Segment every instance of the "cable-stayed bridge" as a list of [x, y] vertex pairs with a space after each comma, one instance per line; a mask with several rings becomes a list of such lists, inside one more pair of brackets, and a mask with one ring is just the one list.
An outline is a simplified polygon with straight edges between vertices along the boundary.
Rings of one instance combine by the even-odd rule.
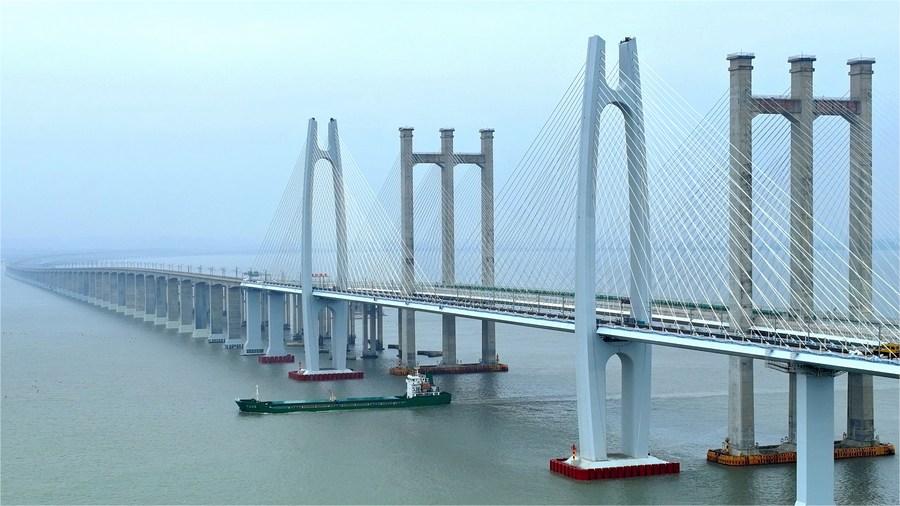
[[[456, 317], [482, 320], [482, 364], [496, 363], [495, 325], [499, 322], [575, 333], [580, 455], [566, 464], [579, 469], [601, 469], [613, 460], [606, 444], [605, 385], [607, 360], [616, 354], [623, 362], [623, 428], [621, 453], [644, 466], [648, 453], [652, 344], [731, 355], [727, 454], [739, 457], [761, 453], [754, 436], [753, 359], [763, 359], [788, 373], [793, 400], [788, 444], [797, 448], [799, 503], [831, 502], [834, 374], [849, 372], [847, 442], [863, 447], [875, 442], [872, 375], [900, 378], [900, 300], [897, 265], [897, 191], [878, 184], [883, 171], [897, 166], [896, 153], [882, 154], [890, 142], [876, 127], [892, 114], [873, 108], [873, 58], [849, 60], [850, 88], [843, 97], [817, 97], [813, 92], [813, 56], [790, 58], [790, 89], [780, 96], [756, 95], [752, 89], [752, 53], [729, 54], [730, 87], [702, 117], [653, 70], [639, 65], [635, 38], [620, 42], [618, 62], [607, 71], [603, 39], [592, 37], [585, 66], [574, 77], [553, 112], [499, 192], [494, 193], [494, 130], [481, 130], [479, 152], [456, 152], [453, 129], [441, 129], [439, 152], [415, 151], [412, 128], [400, 128], [400, 153], [382, 189], [377, 194], [340, 140], [336, 120], [328, 122], [327, 148], [320, 147], [316, 121], [310, 119], [306, 147], [283, 194], [253, 268], [247, 275], [177, 271], [158, 265], [92, 264], [14, 267], [9, 272], [90, 301], [253, 354], [286, 357], [281, 331], [286, 325], [305, 339], [304, 374], [317, 377], [347, 370], [347, 350], [358, 312], [363, 322], [363, 356], [379, 352], [384, 308], [397, 310], [401, 366], [416, 366], [416, 311], [442, 314], [442, 360], [456, 363]], [[331, 337], [332, 368], [321, 368], [315, 337]]]

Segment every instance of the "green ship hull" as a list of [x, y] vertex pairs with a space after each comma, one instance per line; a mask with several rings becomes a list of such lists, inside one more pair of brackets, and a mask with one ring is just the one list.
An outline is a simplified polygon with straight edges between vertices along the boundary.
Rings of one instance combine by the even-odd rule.
[[444, 391], [436, 395], [428, 395], [409, 398], [405, 396], [373, 397], [362, 397], [331, 400], [285, 401], [261, 401], [254, 399], [236, 399], [236, 403], [242, 412], [258, 413], [280, 413], [361, 409], [404, 408], [450, 404], [452, 395]]

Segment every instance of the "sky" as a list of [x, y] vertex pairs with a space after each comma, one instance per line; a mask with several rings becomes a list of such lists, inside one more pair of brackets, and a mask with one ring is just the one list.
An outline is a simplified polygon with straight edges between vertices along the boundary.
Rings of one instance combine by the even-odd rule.
[[[900, 9], [897, 2], [646, 2], [371, 2], [185, 3], [166, 2], [66, 3], [5, 1], [0, 6], [0, 180], [2, 187], [2, 254], [25, 252], [142, 249], [208, 252], [253, 252], [261, 242], [295, 162], [303, 149], [308, 117], [319, 117], [323, 137], [327, 118], [338, 118], [342, 140], [377, 192], [399, 152], [398, 126], [416, 128], [416, 150], [439, 150], [439, 127], [455, 127], [457, 150], [478, 150], [478, 128], [495, 128], [496, 184], [502, 185], [584, 61], [587, 37], [599, 33], [612, 49], [625, 36], [637, 37], [642, 64], [653, 68], [698, 111], [706, 111], [728, 87], [726, 54], [737, 51], [755, 52], [754, 92], [777, 94], [789, 87], [787, 57], [801, 53], [816, 54], [815, 95], [842, 96], [848, 89], [846, 59], [858, 56], [876, 56], [875, 88], [897, 98]], [[882, 182], [899, 190], [896, 166]], [[896, 120], [881, 136], [898, 139]]]

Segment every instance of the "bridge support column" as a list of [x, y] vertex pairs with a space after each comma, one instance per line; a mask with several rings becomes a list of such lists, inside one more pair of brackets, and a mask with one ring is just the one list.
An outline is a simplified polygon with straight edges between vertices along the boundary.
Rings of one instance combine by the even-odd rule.
[[875, 439], [873, 391], [873, 376], [857, 373], [848, 373], [847, 431], [844, 443], [849, 446], [867, 446], [873, 444]]
[[[752, 109], [752, 54], [740, 53], [728, 55], [730, 78], [730, 143], [729, 236], [730, 298], [728, 309], [730, 327], [739, 333], [749, 332], [753, 312], [752, 301]], [[756, 451], [755, 444], [753, 397], [753, 359], [730, 356], [729, 379], [729, 411], [728, 444], [731, 454], [744, 454]]]
[[284, 293], [271, 291], [268, 294], [268, 320], [269, 324], [267, 329], [268, 345], [264, 355], [271, 357], [280, 357], [286, 355], [284, 343]]
[[261, 291], [256, 289], [246, 289], [246, 340], [243, 349], [242, 355], [259, 355], [264, 353], [261, 334], [262, 324], [261, 318], [262, 314], [261, 301]]
[[375, 325], [376, 331], [376, 351], [384, 351], [384, 342], [383, 319], [383, 306], [376, 306], [375, 315], [376, 321]]
[[267, 330], [269, 325], [269, 298], [265, 295], [261, 295], [260, 299], [261, 313], [261, 328]]
[[834, 504], [834, 388], [833, 371], [809, 368], [798, 371], [797, 382], [797, 432], [796, 505], [811, 505]]
[[99, 277], [100, 285], [100, 301], [99, 306], [103, 308], [110, 309], [112, 300], [110, 276], [108, 272], [101, 272]]
[[156, 306], [155, 325], [165, 327], [168, 319], [168, 307], [169, 301], [167, 297], [168, 279], [159, 275], [156, 279]]
[[577, 358], [589, 362], [588, 374], [578, 378], [577, 388], [580, 452], [582, 462], [580, 467], [590, 467], [590, 462], [604, 461], [608, 459], [606, 412], [606, 369], [609, 359], [615, 355], [619, 355], [622, 365], [622, 451], [628, 458], [643, 458], [648, 456], [648, 442], [650, 411], [651, 373], [651, 346], [642, 343], [608, 342], [596, 336], [589, 345], [585, 355]]
[[[850, 80], [850, 99], [858, 101], [858, 113], [850, 121], [849, 226], [849, 264], [850, 314], [864, 321], [872, 318], [872, 98], [872, 81], [874, 58], [856, 58], [848, 61]], [[871, 376], [854, 373], [848, 373], [848, 384], [847, 444], [854, 447], [874, 441], [873, 381]]]
[[243, 305], [243, 289], [239, 286], [229, 286], [227, 289], [227, 338], [224, 345], [225, 349], [241, 349], [243, 346], [242, 325], [243, 321], [242, 311]]
[[375, 336], [374, 329], [374, 314], [373, 310], [374, 306], [363, 304], [362, 309], [363, 348], [362, 358], [373, 358], [377, 357]]
[[357, 357], [356, 352], [356, 344], [357, 340], [356, 327], [355, 308], [353, 303], [349, 303], [348, 306], [347, 317], [348, 331], [348, 335], [346, 343], [346, 356], [347, 360], [356, 360]]
[[210, 284], [210, 318], [209, 322], [210, 328], [210, 335], [208, 339], [209, 343], [225, 343], [225, 301], [224, 286], [219, 284]]
[[179, 330], [181, 318], [181, 306], [179, 302], [179, 280], [176, 278], [169, 278], [167, 281], [167, 310], [168, 314], [167, 319], [166, 328], [170, 330]]
[[320, 370], [319, 352], [320, 348], [320, 341], [324, 331], [324, 324], [326, 316], [322, 310], [322, 305], [310, 294], [305, 291], [301, 294], [304, 342], [304, 359], [303, 368], [309, 371], [316, 371]]
[[181, 317], [179, 329], [179, 333], [192, 334], [194, 325], [193, 300], [193, 285], [190, 279], [185, 279], [180, 281], [179, 301], [180, 299], [180, 313]]
[[410, 309], [399, 309], [399, 339], [400, 365], [409, 368], [415, 368], [417, 364], [416, 332], [415, 325], [415, 311]]
[[741, 455], [756, 452], [754, 416], [754, 384], [753, 359], [733, 356], [730, 359], [729, 375], [728, 436], [728, 447], [732, 455]]
[[125, 308], [123, 312], [126, 315], [131, 316], [135, 314], [135, 290], [136, 276], [132, 273], [127, 273], [125, 279]]
[[209, 338], [210, 334], [210, 330], [209, 326], [210, 320], [210, 287], [209, 283], [199, 282], [194, 285], [194, 329], [192, 335], [195, 338]]
[[481, 363], [486, 364], [494, 364], [498, 363], [498, 356], [496, 351], [495, 330], [495, 322], [484, 320], [481, 322], [482, 332], [482, 348]]
[[156, 319], [156, 308], [157, 302], [156, 298], [157, 290], [157, 278], [154, 276], [145, 276], [145, 299], [144, 314], [143, 318], [144, 322], [154, 323]]
[[446, 365], [453, 365], [457, 363], [456, 327], [456, 320], [454, 316], [444, 314], [442, 317], [442, 363]]
[[125, 273], [117, 273], [115, 287], [116, 285], [116, 312], [122, 314], [126, 313], [126, 277]]
[[331, 345], [332, 367], [336, 370], [341, 371], [347, 369], [347, 354], [349, 311], [350, 310], [349, 303], [341, 301], [337, 301], [332, 306], [334, 313], [334, 317], [332, 325]]
[[142, 274], [137, 274], [133, 277], [135, 278], [134, 295], [134, 303], [133, 318], [143, 320], [145, 312], [146, 300], [146, 295], [145, 276]]

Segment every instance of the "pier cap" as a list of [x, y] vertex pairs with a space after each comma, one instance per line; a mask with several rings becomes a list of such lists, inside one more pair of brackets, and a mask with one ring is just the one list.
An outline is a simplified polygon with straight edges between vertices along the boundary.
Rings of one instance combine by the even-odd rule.
[[868, 75], [873, 74], [872, 66], [875, 62], [875, 58], [871, 57], [858, 57], [847, 60], [847, 65], [850, 66], [849, 75]]
[[455, 130], [454, 128], [443, 128], [439, 129], [440, 133], [441, 133], [441, 137], [452, 137]]
[[737, 52], [728, 54], [726, 58], [728, 61], [737, 60], [751, 59], [755, 58], [755, 54], [751, 52]]
[[816, 61], [816, 55], [807, 55], [802, 54], [789, 57], [788, 60], [789, 63], [812, 62]]

